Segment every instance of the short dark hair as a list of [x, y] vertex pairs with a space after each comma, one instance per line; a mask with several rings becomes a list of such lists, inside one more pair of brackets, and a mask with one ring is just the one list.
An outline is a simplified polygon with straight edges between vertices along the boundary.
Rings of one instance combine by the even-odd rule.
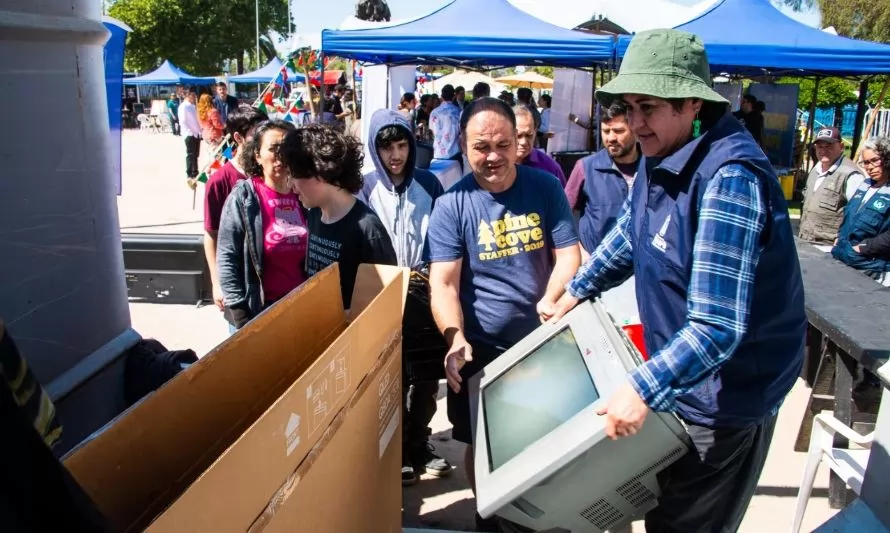
[[453, 99], [455, 95], [455, 90], [453, 86], [447, 83], [442, 89], [441, 96], [442, 100], [449, 101]]
[[488, 83], [484, 82], [479, 82], [474, 85], [472, 93], [474, 99], [490, 96], [490, 87]]
[[225, 130], [228, 135], [233, 135], [237, 133], [244, 137], [248, 135], [249, 131], [257, 125], [268, 120], [267, 114], [259, 109], [247, 104], [240, 104], [236, 110], [228, 114], [225, 127]]
[[216, 84], [217, 87], [223, 87], [227, 89], [228, 89], [228, 85], [225, 82], [221, 81]]
[[464, 92], [465, 94], [465, 88], [462, 86], [458, 86], [454, 88], [455, 92], [455, 93]]
[[546, 102], [548, 108], [552, 106], [552, 98], [550, 94], [543, 94], [539, 97]]
[[766, 105], [764, 101], [758, 100], [754, 105], [755, 109], [758, 111], [762, 113], [766, 111]]
[[600, 112], [600, 123], [609, 122], [619, 117], [626, 117], [627, 113], [627, 106], [623, 99], [618, 98], [613, 100], [608, 106], [602, 106]]
[[520, 100], [527, 101], [531, 99], [533, 95], [532, 89], [525, 87], [520, 87], [517, 91], [517, 96]]
[[286, 132], [291, 132], [296, 129], [293, 123], [281, 120], [269, 120], [260, 124], [249, 137], [242, 150], [239, 151], [239, 162], [244, 170], [244, 174], [249, 177], [263, 176], [262, 166], [255, 160], [261, 149], [263, 139], [266, 133], [272, 130], [276, 130]]
[[336, 130], [330, 126], [321, 124], [311, 124], [289, 132], [279, 149], [279, 156], [282, 162], [289, 170], [293, 179], [307, 179], [318, 178], [327, 183], [341, 188], [353, 194], [358, 193], [362, 188], [363, 147], [360, 140]]
[[434, 95], [430, 94], [425, 94], [421, 96], [420, 101], [421, 105], [425, 105], [424, 104], [432, 99]]
[[745, 101], [746, 101], [751, 104], [754, 105], [758, 102], [758, 100], [755, 95], [750, 94], [746, 94], [741, 98]]
[[416, 100], [416, 95], [412, 92], [407, 92], [402, 95], [402, 96], [400, 101], [403, 103], [412, 101]]
[[410, 140], [411, 133], [404, 127], [396, 125], [390, 125], [379, 130], [375, 138], [375, 141], [377, 148], [388, 148], [392, 143], [400, 141], [406, 141]]
[[496, 98], [486, 96], [475, 99], [465, 108], [461, 115], [460, 124], [460, 130], [462, 134], [465, 134], [468, 123], [473, 116], [485, 111], [492, 111], [500, 115], [509, 120], [515, 130], [516, 126], [516, 117], [513, 111], [509, 105], [501, 100]]
[[341, 84], [337, 84], [335, 87], [334, 92], [337, 93], [344, 91], [347, 89], [345, 85]]

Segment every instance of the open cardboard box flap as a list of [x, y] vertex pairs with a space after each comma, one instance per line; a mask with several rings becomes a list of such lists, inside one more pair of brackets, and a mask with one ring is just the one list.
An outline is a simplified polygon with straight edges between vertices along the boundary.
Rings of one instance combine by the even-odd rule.
[[[246, 531], [258, 518], [347, 404], [354, 400], [360, 384], [400, 339], [402, 315], [409, 276], [408, 269], [363, 264], [358, 271], [349, 322], [340, 297], [339, 272], [336, 263], [306, 282], [180, 375], [127, 411], [67, 455], [64, 463], [118, 531]], [[356, 481], [347, 477], [334, 481], [345, 484]]]

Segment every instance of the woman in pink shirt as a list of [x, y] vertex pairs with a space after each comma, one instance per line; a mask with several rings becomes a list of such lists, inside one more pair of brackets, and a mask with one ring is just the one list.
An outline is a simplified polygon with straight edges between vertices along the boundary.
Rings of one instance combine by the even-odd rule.
[[278, 147], [287, 133], [295, 129], [291, 123], [282, 121], [269, 121], [259, 125], [238, 156], [246, 174], [252, 178], [238, 182], [226, 201], [223, 209], [217, 241], [217, 258], [220, 284], [223, 294], [227, 317], [233, 329], [239, 329], [263, 310], [285, 296], [305, 280], [305, 261], [308, 239], [306, 219], [297, 194], [291, 188], [289, 173], [278, 158]]

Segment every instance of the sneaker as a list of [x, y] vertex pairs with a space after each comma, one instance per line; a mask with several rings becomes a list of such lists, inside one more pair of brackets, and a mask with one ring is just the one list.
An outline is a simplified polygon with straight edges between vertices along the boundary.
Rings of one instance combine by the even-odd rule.
[[480, 532], [489, 532], [500, 533], [501, 531], [497, 517], [493, 517], [486, 519], [482, 518], [477, 511], [475, 514], [475, 531]]
[[435, 477], [446, 477], [451, 475], [452, 471], [452, 465], [445, 459], [434, 453], [435, 447], [428, 442], [419, 448], [412, 454], [414, 469], [415, 471], [424, 472]]
[[418, 480], [418, 476], [414, 468], [410, 463], [411, 462], [403, 459], [403, 464], [401, 470], [401, 477], [403, 486], [411, 486], [416, 484]]

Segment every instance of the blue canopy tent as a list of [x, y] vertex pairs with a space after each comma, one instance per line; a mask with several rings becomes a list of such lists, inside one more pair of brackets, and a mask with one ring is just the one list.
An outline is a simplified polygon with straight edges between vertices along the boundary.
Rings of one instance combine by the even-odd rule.
[[[276, 79], [284, 65], [281, 60], [275, 57], [264, 66], [257, 70], [242, 74], [228, 77], [228, 82], [249, 84], [258, 83], [269, 83]], [[305, 75], [299, 74], [287, 69], [288, 82], [305, 82]]]
[[[713, 71], [736, 73], [767, 71], [773, 74], [799, 75], [804, 74], [842, 76], [890, 73], [890, 46], [837, 36], [803, 24], [785, 15], [767, 0], [721, 0], [696, 18], [675, 28], [699, 35], [705, 44]], [[630, 41], [630, 35], [619, 38], [618, 55], [622, 57]]]
[[162, 65], [155, 70], [144, 75], [130, 78], [125, 78], [122, 82], [126, 85], [157, 85], [161, 86], [170, 85], [209, 85], [216, 82], [215, 78], [211, 77], [201, 77], [193, 76], [183, 71], [174, 65], [169, 60], [165, 60]]
[[523, 65], [546, 65], [576, 67], [590, 66], [594, 62], [611, 60], [615, 48], [611, 38], [561, 28], [542, 21], [515, 7], [506, 0], [455, 0], [430, 14], [407, 23], [381, 28], [350, 30], [323, 30], [322, 35], [322, 49], [324, 53], [376, 64], [444, 64], [466, 68]]

